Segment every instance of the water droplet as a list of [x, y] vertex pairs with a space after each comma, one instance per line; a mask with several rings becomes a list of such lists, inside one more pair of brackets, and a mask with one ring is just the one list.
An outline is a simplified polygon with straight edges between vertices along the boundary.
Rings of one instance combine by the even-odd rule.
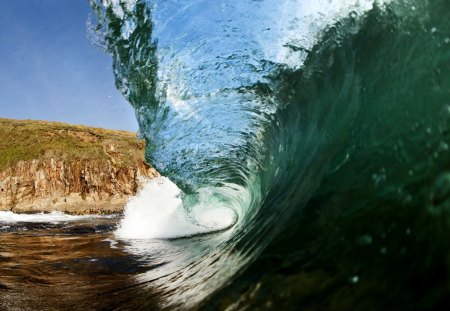
[[355, 11], [351, 11], [349, 15], [351, 17], [349, 18], [356, 19], [358, 17], [358, 13]]
[[437, 32], [437, 28], [436, 27], [432, 27], [431, 29], [431, 33], [436, 33]]
[[433, 204], [441, 204], [443, 200], [444, 202], [450, 193], [450, 172], [446, 172], [442, 174], [437, 178], [436, 179], [434, 183], [434, 190], [432, 195], [433, 197]]
[[445, 105], [442, 109], [440, 117], [439, 128], [439, 130], [442, 132], [440, 133], [445, 133], [450, 127], [450, 105]]
[[358, 283], [359, 280], [359, 276], [355, 275], [356, 276], [352, 276], [349, 280], [350, 283], [354, 284]]
[[447, 151], [449, 148], [448, 144], [446, 142], [442, 141], [441, 142], [439, 146], [439, 150], [442, 151]]
[[367, 234], [368, 235], [364, 235], [358, 238], [358, 244], [361, 245], [369, 245], [371, 244], [373, 240], [372, 236]]

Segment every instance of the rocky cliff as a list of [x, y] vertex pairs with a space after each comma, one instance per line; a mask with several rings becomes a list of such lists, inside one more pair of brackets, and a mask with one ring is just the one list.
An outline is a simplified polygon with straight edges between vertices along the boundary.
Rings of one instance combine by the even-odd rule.
[[0, 119], [0, 195], [0, 210], [19, 212], [40, 212], [61, 211], [74, 214], [121, 212], [129, 196], [134, 195], [141, 184], [147, 179], [155, 177], [159, 174], [146, 164], [144, 158], [145, 145], [143, 141], [138, 141], [133, 133], [100, 129], [57, 123]]

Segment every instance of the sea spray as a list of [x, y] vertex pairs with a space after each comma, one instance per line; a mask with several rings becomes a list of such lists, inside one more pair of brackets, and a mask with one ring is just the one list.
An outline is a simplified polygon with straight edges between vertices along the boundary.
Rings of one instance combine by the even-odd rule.
[[114, 218], [118, 216], [114, 214], [112, 215], [72, 215], [57, 211], [49, 213], [21, 214], [15, 213], [11, 211], [0, 211], [0, 222], [3, 223], [52, 223], [52, 224], [68, 222], [74, 222], [82, 220], [90, 220], [109, 218]]
[[[230, 206], [226, 206], [219, 199], [215, 199], [215, 194], [201, 189], [198, 202], [191, 207], [192, 211], [190, 214], [193, 218], [188, 218], [181, 198], [182, 194], [181, 190], [167, 177], [157, 177], [148, 181], [135, 197], [131, 198], [125, 207], [123, 220], [122, 219], [116, 232], [117, 237], [125, 239], [165, 239], [194, 236], [199, 234], [215, 232], [229, 228], [235, 223], [237, 216]], [[214, 209], [209, 207], [214, 205]]]

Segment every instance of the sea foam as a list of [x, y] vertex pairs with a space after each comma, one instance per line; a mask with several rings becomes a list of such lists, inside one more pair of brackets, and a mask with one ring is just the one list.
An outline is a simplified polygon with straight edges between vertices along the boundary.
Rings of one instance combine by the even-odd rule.
[[[116, 232], [116, 236], [123, 239], [162, 239], [183, 237], [196, 235], [225, 229], [233, 225], [236, 217], [232, 210], [224, 206], [218, 206], [211, 208], [200, 203], [194, 206], [190, 218], [186, 212], [181, 198], [182, 194], [181, 190], [167, 177], [158, 177], [148, 181], [148, 182], [138, 194], [130, 199], [125, 208], [123, 217]], [[212, 200], [205, 205], [214, 204]]]
[[0, 211], [0, 223], [17, 223], [21, 222], [30, 223], [55, 223], [68, 222], [98, 218], [115, 217], [115, 215], [110, 216], [106, 216], [88, 215], [72, 215], [66, 214], [62, 212], [40, 213], [34, 214], [19, 214], [9, 211]]

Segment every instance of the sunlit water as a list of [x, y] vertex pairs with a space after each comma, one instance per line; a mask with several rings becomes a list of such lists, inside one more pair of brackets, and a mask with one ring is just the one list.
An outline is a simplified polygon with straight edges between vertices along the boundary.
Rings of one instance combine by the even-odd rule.
[[[89, 21], [90, 38], [112, 57], [116, 85], [135, 110], [141, 132], [147, 141], [146, 159], [166, 177], [150, 182], [127, 206], [117, 225], [96, 231], [88, 228], [66, 233], [75, 240], [63, 244], [72, 251], [68, 272], [48, 265], [37, 250], [22, 270], [7, 266], [8, 274], [43, 268], [52, 276], [52, 269], [76, 283], [84, 280], [83, 257], [89, 262], [93, 277], [105, 280], [75, 287], [74, 295], [66, 292], [55, 304], [76, 299], [83, 307], [91, 302], [102, 308], [232, 310], [441, 310], [449, 306], [450, 270], [447, 235], [450, 229], [450, 2], [442, 0], [338, 1], [277, 0], [247, 1], [170, 0], [166, 1], [90, 1], [99, 21]], [[17, 277], [0, 291], [11, 304], [29, 300], [47, 307], [54, 299], [40, 300], [40, 292], [59, 286], [35, 285], [36, 292], [21, 290]], [[5, 240], [25, 234], [24, 247], [43, 236], [60, 242], [66, 226], [35, 228], [24, 232], [5, 222]], [[4, 243], [14, 255], [23, 246]]]
[[[211, 237], [200, 237], [189, 239], [167, 240], [122, 240], [117, 238], [115, 232], [120, 216], [98, 217], [85, 217], [63, 216], [59, 214], [47, 215], [16, 215], [1, 213], [0, 220], [0, 310], [120, 310], [157, 310], [162, 306], [160, 298], [165, 293], [152, 284], [165, 275], [180, 273], [176, 271], [177, 263], [196, 260], [191, 251], [186, 250], [197, 249], [200, 254], [209, 248]], [[154, 279], [148, 279], [149, 274]], [[10, 221], [13, 216], [15, 221]]]

